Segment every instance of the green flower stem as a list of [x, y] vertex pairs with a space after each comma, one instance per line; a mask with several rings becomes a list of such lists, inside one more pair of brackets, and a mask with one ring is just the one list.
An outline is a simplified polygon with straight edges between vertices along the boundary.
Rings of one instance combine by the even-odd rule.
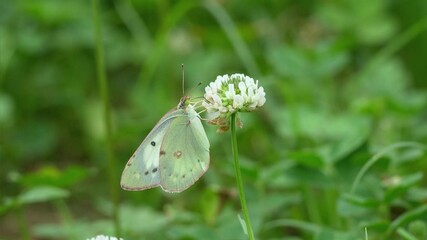
[[95, 42], [96, 51], [95, 54], [97, 69], [97, 74], [99, 89], [102, 99], [104, 107], [104, 112], [103, 114], [106, 131], [106, 135], [107, 147], [106, 145], [109, 170], [109, 183], [111, 199], [113, 207], [112, 211], [114, 226], [115, 228], [116, 236], [120, 237], [119, 209], [119, 196], [116, 179], [116, 169], [115, 164], [113, 147], [112, 130], [112, 125], [109, 102], [108, 88], [104, 59], [104, 51], [102, 41], [102, 34], [101, 23], [99, 13], [99, 0], [92, 0], [92, 7], [94, 28]]
[[231, 114], [231, 129], [232, 145], [232, 149], [234, 161], [235, 173], [237, 182], [237, 186], [239, 190], [239, 194], [242, 208], [243, 215], [246, 226], [247, 233], [250, 240], [254, 240], [255, 239], [250, 221], [245, 197], [243, 184], [241, 175], [239, 162], [238, 157], [238, 150], [236, 132], [236, 113]]

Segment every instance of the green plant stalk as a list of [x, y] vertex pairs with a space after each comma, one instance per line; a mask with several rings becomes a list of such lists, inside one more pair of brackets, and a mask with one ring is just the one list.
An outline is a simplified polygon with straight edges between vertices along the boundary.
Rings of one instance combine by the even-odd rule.
[[249, 215], [246, 202], [244, 191], [243, 183], [241, 175], [239, 162], [238, 157], [238, 150], [236, 132], [236, 113], [231, 114], [231, 130], [232, 150], [234, 162], [235, 173], [237, 182], [237, 186], [239, 191], [239, 196], [240, 198], [243, 215], [246, 226], [247, 233], [248, 237], [250, 240], [254, 240], [255, 239], [250, 221]]
[[365, 227], [365, 240], [369, 240], [367, 227]]
[[322, 224], [322, 220], [320, 210], [317, 204], [316, 198], [317, 199], [318, 199], [314, 192], [314, 189], [310, 188], [307, 184], [303, 184], [302, 189], [301, 187], [302, 191], [304, 197], [307, 210], [308, 217], [310, 221], [320, 225]]
[[69, 239], [77, 239], [77, 236], [74, 235], [74, 231], [72, 226], [73, 224], [73, 218], [71, 212], [64, 199], [59, 199], [54, 202], [54, 203], [59, 212], [62, 219], [63, 223], [64, 226]]
[[21, 204], [20, 203], [17, 207], [16, 215], [20, 231], [22, 240], [30, 240], [30, 237], [28, 225], [25, 220], [23, 212], [23, 208]]
[[332, 189], [325, 189], [325, 195], [324, 197], [325, 203], [327, 207], [327, 213], [326, 215], [328, 219], [330, 226], [332, 226], [336, 229], [341, 229], [341, 225], [339, 214], [338, 216], [336, 207], [337, 199], [337, 193]]
[[116, 236], [119, 237], [120, 235], [119, 210], [119, 197], [116, 182], [117, 177], [116, 177], [114, 156], [112, 134], [112, 125], [109, 102], [108, 87], [106, 76], [105, 66], [104, 59], [104, 53], [102, 41], [102, 34], [101, 23], [99, 15], [99, 0], [92, 0], [92, 6], [94, 29], [96, 52], [95, 56], [96, 60], [97, 70], [97, 74], [99, 89], [102, 99], [104, 107], [104, 112], [103, 116], [105, 124], [106, 134], [107, 153], [109, 169], [109, 181], [110, 193], [113, 206], [112, 212]]

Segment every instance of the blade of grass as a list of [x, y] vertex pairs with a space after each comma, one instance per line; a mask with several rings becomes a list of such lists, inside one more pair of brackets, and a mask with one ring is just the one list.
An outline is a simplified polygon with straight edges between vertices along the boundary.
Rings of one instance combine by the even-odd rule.
[[362, 73], [363, 74], [371, 70], [373, 70], [385, 60], [390, 57], [397, 52], [404, 46], [412, 40], [421, 34], [422, 32], [427, 30], [427, 18], [422, 18], [417, 22], [407, 29], [407, 30], [400, 34], [391, 41], [383, 48], [373, 57], [371, 59], [366, 66], [366, 67]]
[[147, 26], [143, 20], [138, 14], [138, 13], [135, 9], [132, 4], [129, 0], [125, 0], [121, 1], [114, 1], [114, 5], [117, 12], [119, 16], [122, 20], [133, 36], [140, 45], [145, 44], [149, 50], [152, 45], [152, 37], [149, 31]]
[[425, 217], [427, 213], [427, 205], [423, 205], [416, 208], [406, 212], [405, 213], [401, 215], [392, 222], [386, 232], [386, 235], [385, 239], [390, 239], [390, 237], [394, 230], [403, 225], [411, 221], [416, 219]]
[[397, 230], [397, 234], [401, 236], [403, 239], [408, 240], [418, 240], [418, 238], [414, 236], [409, 232], [402, 228], [398, 228]]
[[218, 22], [223, 29], [240, 59], [247, 70], [252, 76], [260, 76], [260, 69], [256, 63], [255, 59], [252, 55], [249, 47], [244, 41], [238, 33], [239, 33], [238, 29], [230, 17], [222, 6], [216, 1], [207, 0], [203, 2], [203, 6], [207, 9]]

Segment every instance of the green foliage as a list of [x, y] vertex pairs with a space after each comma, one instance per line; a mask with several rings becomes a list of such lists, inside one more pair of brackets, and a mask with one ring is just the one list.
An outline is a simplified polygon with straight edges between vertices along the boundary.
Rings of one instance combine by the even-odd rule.
[[[206, 85], [218, 75], [241, 72], [259, 80], [267, 93], [265, 106], [259, 112], [240, 115], [245, 127], [237, 130], [242, 174], [250, 216], [257, 239], [365, 239], [365, 227], [370, 239], [427, 239], [427, 146], [427, 66], [427, 29], [425, 1], [350, 0], [338, 1], [130, 1], [121, 1], [101, 1], [100, 11], [113, 131], [112, 136], [118, 177], [132, 153], [162, 115], [177, 104], [181, 94], [181, 63], [185, 64], [186, 93], [194, 97], [203, 96], [203, 87], [196, 87], [199, 82]], [[103, 102], [98, 87], [95, 57], [94, 25], [89, 1], [18, 0], [0, 2], [0, 239], [84, 239], [98, 234], [115, 235], [113, 216], [114, 204], [110, 195]], [[211, 168], [196, 184], [181, 194], [168, 194], [156, 189], [139, 192], [126, 192], [119, 189], [119, 179], [113, 179], [120, 196], [119, 219], [124, 239], [245, 239], [238, 216], [241, 212], [234, 174], [229, 133], [217, 134], [214, 127], [204, 124], [211, 146]]]

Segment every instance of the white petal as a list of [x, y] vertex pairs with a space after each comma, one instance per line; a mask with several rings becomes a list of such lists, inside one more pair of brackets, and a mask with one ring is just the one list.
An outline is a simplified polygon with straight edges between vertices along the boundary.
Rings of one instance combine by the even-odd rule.
[[254, 85], [254, 80], [252, 78], [248, 77], [246, 77], [245, 81], [247, 88], [252, 87], [253, 89]]
[[207, 114], [207, 118], [208, 120], [212, 120], [218, 118], [220, 116], [220, 112], [218, 111], [214, 111], [216, 112], [211, 112]]
[[266, 98], [265, 97], [261, 97], [258, 101], [258, 102], [257, 106], [260, 107], [264, 105], [266, 101]]
[[233, 107], [237, 109], [241, 109], [243, 106], [243, 97], [240, 95], [235, 95], [235, 97], [233, 101]]
[[202, 104], [203, 107], [206, 108], [210, 107], [211, 104], [205, 101], [203, 101]]
[[222, 102], [220, 98], [217, 94], [213, 95], [212, 96], [214, 103], [218, 103], [222, 104]]
[[228, 86], [228, 90], [229, 92], [233, 92], [234, 93], [235, 92], [234, 85], [235, 84], [229, 84]]
[[254, 90], [252, 85], [250, 86], [248, 86], [247, 93], [248, 91], [248, 96], [251, 102], [254, 96]]
[[227, 99], [232, 100], [233, 100], [236, 93], [234, 88], [234, 84], [229, 84], [228, 87], [228, 92], [227, 90], [226, 95]]
[[239, 82], [238, 85], [238, 87], [241, 93], [245, 93], [246, 91], [246, 86], [244, 82]]
[[251, 111], [255, 110], [256, 106], [257, 106], [257, 102], [251, 102], [249, 106], [247, 107], [249, 111]]
[[210, 102], [213, 101], [213, 94], [209, 92], [207, 92], [204, 94], [204, 98], [208, 101]]
[[217, 80], [214, 81], [209, 83], [209, 85], [213, 90], [217, 91], [217, 86], [216, 82]]

